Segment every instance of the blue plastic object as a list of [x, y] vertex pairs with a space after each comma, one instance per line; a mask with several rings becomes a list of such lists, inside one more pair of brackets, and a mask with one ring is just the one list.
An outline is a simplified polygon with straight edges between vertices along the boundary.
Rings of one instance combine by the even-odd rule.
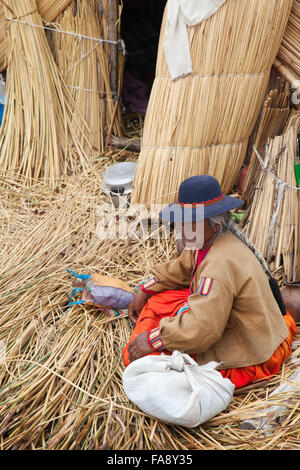
[[85, 300], [81, 300], [75, 301], [73, 303], [73, 296], [75, 292], [82, 292], [82, 288], [74, 288], [71, 293], [70, 300], [68, 304], [66, 305], [69, 306], [80, 304], [83, 304], [87, 302]]
[[6, 95], [2, 94], [0, 96], [0, 126], [1, 126], [3, 118], [4, 109], [5, 101], [5, 96]]
[[1, 102], [0, 105], [0, 127], [2, 124], [4, 110], [4, 106]]
[[[82, 288], [74, 288], [71, 293], [70, 300], [68, 306], [76, 305], [79, 304], [83, 304], [87, 302], [84, 300], [80, 300], [73, 302], [73, 296], [75, 293], [76, 292], [82, 292]], [[81, 280], [85, 280], [90, 278], [92, 276], [89, 274], [86, 275], [82, 274], [78, 274], [75, 272], [69, 269], [67, 269], [67, 272], [71, 274], [73, 276]]]
[[78, 274], [75, 272], [69, 269], [67, 269], [68, 274], [69, 273], [73, 276], [79, 279], [83, 280], [91, 278], [91, 274], [85, 274], [87, 275], [82, 274]]

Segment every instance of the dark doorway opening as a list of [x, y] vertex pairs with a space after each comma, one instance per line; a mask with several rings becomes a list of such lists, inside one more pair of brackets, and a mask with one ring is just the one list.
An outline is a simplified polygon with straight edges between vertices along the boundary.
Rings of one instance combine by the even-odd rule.
[[156, 61], [161, 24], [164, 10], [167, 0], [153, 0], [149, 1], [133, 0], [124, 0], [121, 21], [121, 37], [124, 41], [126, 49], [126, 55], [123, 79], [122, 101], [124, 106], [130, 110], [145, 116], [151, 90], [155, 76]]

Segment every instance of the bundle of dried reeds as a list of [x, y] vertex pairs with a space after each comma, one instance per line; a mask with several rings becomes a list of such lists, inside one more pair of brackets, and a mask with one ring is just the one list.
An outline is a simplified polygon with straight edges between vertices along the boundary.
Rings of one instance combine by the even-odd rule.
[[282, 267], [286, 282], [300, 281], [300, 250], [299, 237], [300, 229], [299, 192], [297, 188], [295, 172], [295, 160], [297, 156], [297, 135], [300, 130], [300, 113], [294, 113], [291, 117], [290, 121], [284, 134], [276, 137], [268, 142], [268, 150], [265, 155], [264, 162], [256, 189], [246, 230], [246, 234], [269, 263], [273, 261], [272, 267], [276, 270]]
[[123, 391], [121, 350], [129, 338], [132, 326], [126, 317], [111, 319], [93, 306], [75, 306], [67, 308], [72, 283], [65, 271], [69, 267], [80, 272], [98, 272], [115, 276], [127, 281], [133, 286], [151, 272], [152, 265], [166, 261], [177, 255], [174, 239], [164, 240], [159, 230], [155, 240], [151, 239], [151, 230], [145, 239], [120, 240], [99, 240], [96, 234], [100, 218], [99, 209], [108, 203], [107, 219], [112, 219], [114, 209], [99, 191], [99, 176], [110, 160], [135, 157], [124, 153], [119, 156], [109, 154], [96, 165], [89, 175], [73, 175], [60, 181], [56, 189], [37, 182], [31, 187], [24, 187], [21, 179], [13, 178], [1, 171], [0, 214], [0, 339], [6, 345], [6, 360], [0, 366], [0, 449], [55, 449], [176, 450], [202, 449], [207, 450], [294, 449], [300, 447], [300, 433], [299, 428], [300, 410], [299, 399], [291, 397], [288, 404], [288, 415], [284, 423], [276, 426], [271, 436], [240, 430], [237, 425], [245, 419], [253, 418], [268, 405], [267, 396], [279, 383], [287, 379], [297, 366], [295, 361], [287, 360], [280, 376], [272, 378], [267, 384], [263, 382], [239, 391], [226, 411], [200, 427], [192, 430], [165, 424], [147, 416], [129, 402]]
[[49, 22], [51, 22], [58, 17], [61, 12], [66, 8], [68, 7], [72, 1], [73, 0], [37, 0], [37, 4], [38, 10], [44, 21]]
[[[61, 30], [72, 32], [79, 36], [74, 36], [58, 33], [53, 33], [53, 50], [56, 61], [77, 107], [81, 111], [90, 130], [89, 141], [93, 148], [100, 152], [104, 151], [105, 141], [105, 135], [112, 126], [117, 135], [121, 134], [119, 119], [115, 119], [115, 102], [110, 85], [110, 66], [105, 43], [85, 38], [84, 36], [101, 39], [105, 37], [104, 27], [100, 21], [98, 0], [87, 2], [83, 0], [77, 0], [72, 3], [56, 21]], [[110, 44], [110, 48], [118, 46]]]
[[279, 59], [284, 65], [286, 67], [296, 74], [294, 75], [299, 78], [300, 74], [300, 0], [294, 0], [291, 12], [284, 35], [282, 41], [278, 54]]
[[14, 21], [10, 21], [10, 49], [9, 64], [7, 72], [7, 97], [3, 123], [0, 132], [0, 147], [1, 151], [0, 164], [1, 168], [11, 170], [18, 174], [25, 175], [29, 184], [32, 179], [43, 178], [54, 183], [56, 178], [67, 171], [73, 170], [79, 166], [86, 168], [88, 164], [88, 157], [85, 153], [82, 144], [83, 139], [88, 144], [88, 127], [74, 103], [54, 61], [43, 27], [43, 23], [39, 14], [36, 10], [36, 0], [28, 0], [25, 7], [22, 1], [7, 0], [6, 15], [11, 18], [12, 11], [17, 18], [26, 15], [27, 22], [41, 27], [30, 26]]
[[164, 18], [158, 54], [156, 75], [145, 120], [142, 148], [138, 164], [134, 187], [133, 200], [142, 203], [156, 202], [167, 203], [175, 199], [179, 185], [184, 178], [197, 174], [204, 173], [218, 177], [225, 194], [231, 191], [243, 163], [249, 137], [253, 129], [259, 113], [268, 81], [270, 70], [276, 56], [291, 8], [292, 0], [284, 2], [277, 0], [254, 0], [250, 2], [241, 2], [237, 0], [228, 0], [214, 15], [201, 24], [188, 30], [194, 74], [174, 81], [170, 79], [163, 51], [166, 19]]
[[[58, 15], [70, 4], [72, 0], [37, 0], [37, 6], [38, 10], [44, 21], [50, 22], [57, 18]], [[4, 9], [4, 4], [9, 2], [0, 1], [0, 72], [7, 67], [7, 56], [8, 46], [7, 39], [9, 24], [6, 19], [6, 15]]]
[[[290, 103], [290, 96], [289, 85], [286, 83], [281, 90], [281, 85], [276, 89], [271, 90], [266, 99], [264, 104], [254, 145], [259, 154], [264, 158], [265, 154], [265, 146], [269, 138], [273, 138], [277, 135], [281, 135], [286, 125], [291, 112]], [[261, 172], [261, 168], [255, 152], [253, 149], [243, 189], [242, 199], [249, 204], [252, 200], [255, 189], [255, 186]]]

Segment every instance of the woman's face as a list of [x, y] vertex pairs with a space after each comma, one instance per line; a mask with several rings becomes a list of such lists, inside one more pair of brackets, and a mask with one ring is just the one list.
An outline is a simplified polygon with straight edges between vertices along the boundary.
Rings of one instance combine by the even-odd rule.
[[184, 248], [189, 249], [205, 249], [209, 242], [218, 230], [218, 226], [212, 226], [207, 219], [195, 222], [186, 222], [182, 224], [176, 224], [177, 237], [181, 238]]

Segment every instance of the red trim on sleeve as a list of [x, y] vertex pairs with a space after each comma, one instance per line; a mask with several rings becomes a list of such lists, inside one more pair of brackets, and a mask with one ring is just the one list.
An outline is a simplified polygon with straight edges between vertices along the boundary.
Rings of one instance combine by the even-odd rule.
[[159, 328], [158, 327], [149, 331], [148, 334], [147, 339], [148, 337], [148, 342], [150, 346], [153, 350], [156, 350], [162, 347], [163, 347], [163, 342], [161, 337]]
[[157, 281], [155, 277], [152, 278], [146, 281], [142, 284], [141, 283], [140, 289], [144, 292], [148, 294], [153, 294], [154, 292], [149, 290], [149, 288], [150, 288], [157, 283]]

